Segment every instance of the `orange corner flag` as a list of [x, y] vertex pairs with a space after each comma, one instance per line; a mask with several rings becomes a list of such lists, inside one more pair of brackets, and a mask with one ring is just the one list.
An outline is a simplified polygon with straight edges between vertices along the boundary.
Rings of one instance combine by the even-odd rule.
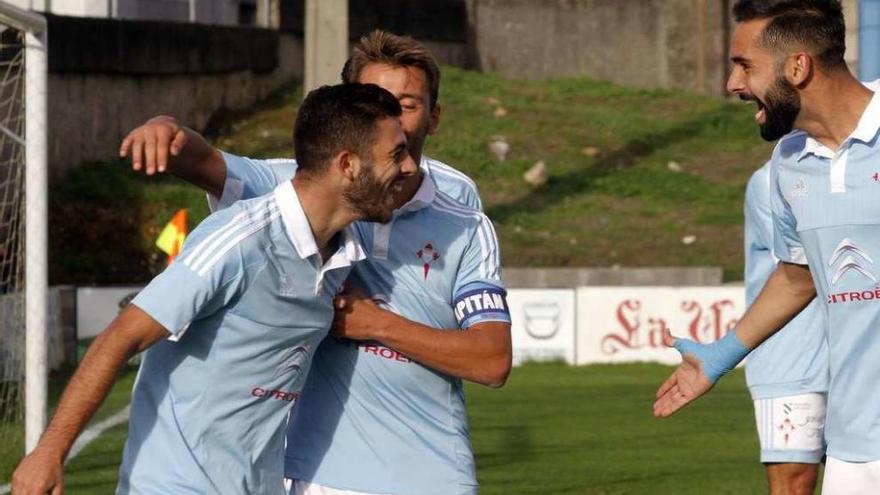
[[170, 264], [179, 253], [181, 249], [187, 234], [187, 209], [179, 209], [164, 228], [155, 242], [156, 246], [168, 255], [167, 263]]

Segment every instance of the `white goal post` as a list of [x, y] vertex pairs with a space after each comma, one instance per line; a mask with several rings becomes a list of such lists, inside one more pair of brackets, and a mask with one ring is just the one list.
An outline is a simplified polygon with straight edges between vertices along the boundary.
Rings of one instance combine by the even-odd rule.
[[43, 16], [0, 1], [0, 24], [24, 33], [24, 135], [18, 130], [0, 125], [0, 131], [6, 138], [24, 146], [25, 172], [25, 224], [24, 249], [25, 347], [25, 449], [28, 453], [34, 448], [46, 425], [48, 370], [47, 338], [48, 288], [47, 244], [48, 222], [47, 192], [48, 186], [47, 157], [47, 84], [48, 63], [47, 24]]

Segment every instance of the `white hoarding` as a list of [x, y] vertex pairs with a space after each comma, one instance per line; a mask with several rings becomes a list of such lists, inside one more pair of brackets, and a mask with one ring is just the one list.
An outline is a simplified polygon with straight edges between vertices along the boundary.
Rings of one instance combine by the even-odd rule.
[[77, 288], [77, 338], [82, 339], [97, 336], [118, 314], [142, 288], [141, 286], [131, 286], [127, 287]]
[[513, 363], [517, 365], [524, 361], [561, 360], [571, 364], [575, 364], [575, 334], [576, 330], [575, 307], [575, 291], [571, 289], [510, 289], [507, 297], [512, 319]]
[[577, 332], [577, 364], [647, 361], [674, 364], [681, 362], [677, 351], [665, 347], [662, 342], [663, 331], [668, 328], [674, 336], [685, 337], [704, 343], [714, 342], [735, 326], [745, 309], [744, 291], [741, 286], [725, 287], [600, 287], [580, 288], [577, 292], [578, 327]]

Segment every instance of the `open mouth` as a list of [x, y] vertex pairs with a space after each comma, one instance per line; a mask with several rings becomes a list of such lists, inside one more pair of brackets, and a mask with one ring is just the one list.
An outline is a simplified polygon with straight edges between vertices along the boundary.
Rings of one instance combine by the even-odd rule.
[[764, 124], [767, 119], [766, 106], [762, 104], [759, 100], [755, 99], [755, 101], [758, 107], [758, 110], [755, 115], [755, 120], [760, 124]]

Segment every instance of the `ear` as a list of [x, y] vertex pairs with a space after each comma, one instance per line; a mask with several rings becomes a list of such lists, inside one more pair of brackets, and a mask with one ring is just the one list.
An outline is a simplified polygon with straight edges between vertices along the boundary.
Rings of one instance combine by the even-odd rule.
[[343, 178], [349, 181], [353, 181], [355, 177], [359, 174], [362, 163], [359, 157], [353, 152], [346, 150], [341, 150], [333, 159], [332, 167], [338, 171]]
[[814, 62], [812, 56], [803, 52], [798, 52], [788, 57], [785, 64], [785, 76], [789, 83], [796, 87], [800, 87], [806, 82], [810, 80], [813, 75], [814, 68]]
[[442, 111], [442, 109], [440, 105], [435, 104], [431, 111], [431, 114], [429, 118], [428, 133], [429, 135], [433, 135], [436, 131], [439, 125], [440, 118]]

